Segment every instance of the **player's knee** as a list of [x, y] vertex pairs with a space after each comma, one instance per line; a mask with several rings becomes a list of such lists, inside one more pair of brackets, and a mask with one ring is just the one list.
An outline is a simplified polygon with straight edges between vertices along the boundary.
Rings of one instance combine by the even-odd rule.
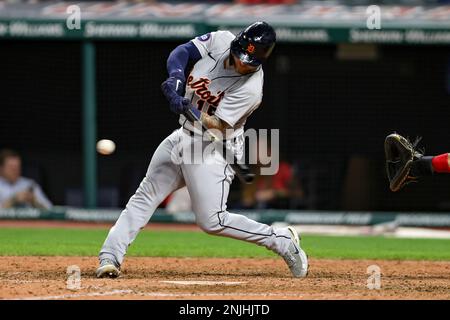
[[220, 220], [217, 213], [213, 213], [213, 214], [208, 215], [209, 219], [197, 220], [197, 225], [205, 232], [209, 234], [216, 234], [223, 230], [223, 226], [220, 222]]
[[209, 234], [217, 234], [222, 229], [219, 224], [215, 223], [211, 221], [207, 221], [205, 222], [201, 222], [197, 223], [201, 230]]

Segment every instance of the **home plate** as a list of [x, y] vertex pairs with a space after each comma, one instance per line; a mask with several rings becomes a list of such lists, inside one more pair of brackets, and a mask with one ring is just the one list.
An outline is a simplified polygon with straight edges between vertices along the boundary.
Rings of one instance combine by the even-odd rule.
[[239, 282], [221, 281], [162, 281], [160, 282], [166, 283], [182, 285], [237, 285], [244, 284], [247, 282]]

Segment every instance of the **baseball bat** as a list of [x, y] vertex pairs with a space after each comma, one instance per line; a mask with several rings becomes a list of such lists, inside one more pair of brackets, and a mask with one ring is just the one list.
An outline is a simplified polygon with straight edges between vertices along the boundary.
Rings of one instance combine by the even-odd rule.
[[[218, 138], [211, 133], [208, 129], [194, 113], [191, 109], [188, 109], [182, 114], [190, 121], [194, 123], [197, 121], [201, 124], [204, 134], [207, 134], [209, 139], [218, 143], [222, 146], [225, 151], [224, 159], [232, 168], [238, 177], [241, 182], [244, 183], [249, 184], [253, 182], [255, 175], [251, 172], [249, 167], [246, 164], [240, 163], [232, 151], [227, 148], [225, 144]], [[233, 155], [233, 159], [227, 159], [228, 155]]]

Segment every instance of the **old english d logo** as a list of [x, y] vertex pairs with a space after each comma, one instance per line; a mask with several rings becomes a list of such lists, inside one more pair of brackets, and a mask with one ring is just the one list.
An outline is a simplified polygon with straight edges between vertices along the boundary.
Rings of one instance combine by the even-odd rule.
[[255, 50], [255, 46], [251, 44], [249, 44], [247, 48], [247, 52], [249, 53], [253, 53]]

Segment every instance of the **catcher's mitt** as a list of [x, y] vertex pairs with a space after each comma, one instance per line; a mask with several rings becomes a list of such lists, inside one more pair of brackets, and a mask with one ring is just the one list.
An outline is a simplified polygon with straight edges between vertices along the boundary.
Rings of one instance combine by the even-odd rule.
[[411, 143], [408, 139], [396, 133], [394, 133], [387, 136], [384, 143], [387, 175], [390, 183], [390, 189], [394, 192], [398, 191], [408, 183], [416, 181], [417, 177], [413, 176], [410, 172], [413, 161], [417, 160], [423, 157], [422, 153], [417, 151], [416, 148], [421, 138], [417, 138], [415, 142]]

